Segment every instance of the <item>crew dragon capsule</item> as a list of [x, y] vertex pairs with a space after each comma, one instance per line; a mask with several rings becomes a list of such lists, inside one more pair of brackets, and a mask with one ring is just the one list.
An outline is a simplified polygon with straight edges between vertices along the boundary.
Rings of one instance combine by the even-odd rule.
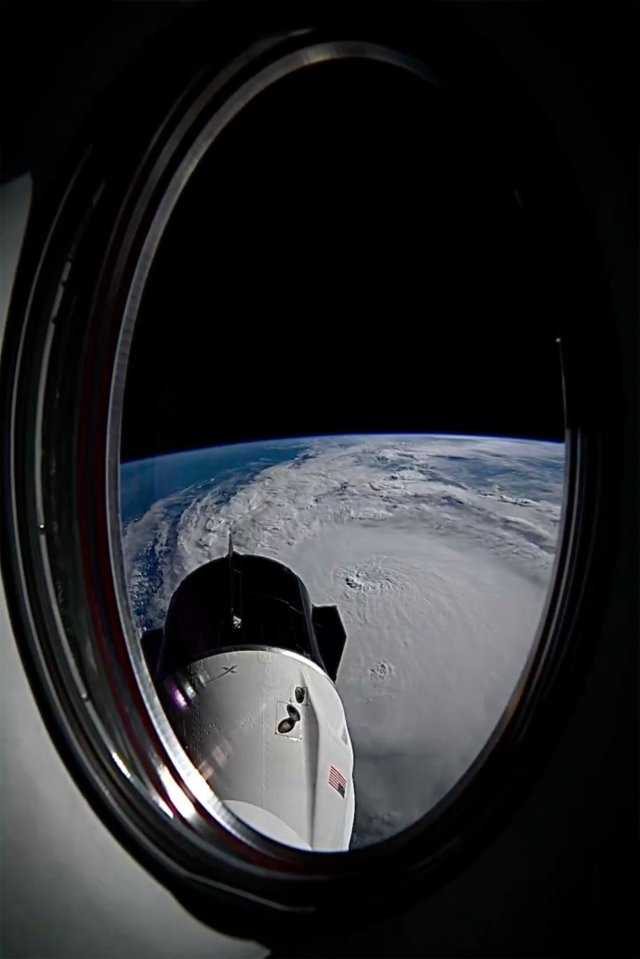
[[272, 839], [303, 849], [334, 851], [349, 848], [354, 819], [353, 752], [343, 705], [334, 683], [347, 639], [337, 606], [312, 606], [307, 589], [299, 577], [283, 564], [266, 557], [235, 552], [230, 535], [227, 555], [199, 567], [181, 582], [170, 601], [164, 628], [147, 632], [141, 637], [145, 657], [171, 725], [192, 762], [235, 816]]

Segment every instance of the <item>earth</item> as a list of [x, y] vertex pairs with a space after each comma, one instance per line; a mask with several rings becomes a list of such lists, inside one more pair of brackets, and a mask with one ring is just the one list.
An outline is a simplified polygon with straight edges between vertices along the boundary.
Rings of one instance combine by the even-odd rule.
[[301, 576], [315, 605], [337, 604], [349, 637], [337, 679], [354, 745], [356, 810], [352, 848], [382, 840], [416, 821], [446, 795], [479, 755], [508, 704], [535, 641], [553, 571], [561, 513], [565, 455], [563, 444], [513, 439], [456, 436], [368, 435], [250, 443], [175, 454], [124, 464], [121, 469], [122, 542], [131, 611], [139, 631], [161, 626], [174, 589], [191, 570], [226, 553], [229, 530], [237, 550], [277, 558]]

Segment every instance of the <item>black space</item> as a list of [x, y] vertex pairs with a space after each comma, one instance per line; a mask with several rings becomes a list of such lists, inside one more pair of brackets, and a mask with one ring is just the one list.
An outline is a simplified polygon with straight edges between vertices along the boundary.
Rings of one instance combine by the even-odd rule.
[[181, 197], [155, 259], [134, 335], [123, 420], [122, 457], [126, 460], [179, 449], [278, 436], [371, 432], [444, 432], [562, 439], [563, 431], [561, 383], [554, 310], [540, 244], [533, 238], [528, 216], [513, 192], [523, 187], [481, 120], [470, 107], [395, 66], [358, 62], [318, 65], [281, 81], [254, 100], [218, 138]]

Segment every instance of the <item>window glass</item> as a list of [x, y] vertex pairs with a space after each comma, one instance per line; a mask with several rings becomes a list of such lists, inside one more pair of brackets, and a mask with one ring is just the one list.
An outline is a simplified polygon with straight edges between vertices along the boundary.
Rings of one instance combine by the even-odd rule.
[[[152, 265], [133, 338], [122, 427], [121, 506], [122, 538], [131, 613], [174, 726], [196, 765], [238, 815], [277, 838], [305, 848], [354, 848], [384, 839], [419, 819], [450, 791], [477, 758], [509, 705], [535, 644], [558, 549], [564, 473], [563, 416], [558, 351], [539, 279], [539, 252], [531, 238], [523, 196], [506, 157], [495, 158], [477, 117], [447, 93], [395, 66], [360, 61], [315, 66], [280, 81], [249, 104], [213, 144], [181, 195]], [[296, 813], [267, 805], [260, 762], [281, 736], [305, 759], [292, 775]], [[288, 695], [275, 694], [275, 663], [248, 668], [221, 650], [286, 649], [314, 664], [304, 674], [282, 665]], [[350, 808], [354, 827], [329, 824], [326, 842], [311, 812], [320, 787]], [[189, 703], [206, 695], [211, 722], [196, 744]], [[232, 710], [231, 726], [255, 731], [231, 748], [214, 710]], [[252, 773], [236, 773], [241, 750]]]

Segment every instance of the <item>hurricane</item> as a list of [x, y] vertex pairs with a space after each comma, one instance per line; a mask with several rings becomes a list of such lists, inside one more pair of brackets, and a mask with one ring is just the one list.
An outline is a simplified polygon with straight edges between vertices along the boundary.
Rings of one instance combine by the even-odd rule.
[[356, 807], [353, 847], [381, 840], [415, 822], [438, 803], [477, 759], [508, 706], [536, 641], [553, 572], [561, 526], [565, 452], [563, 444], [506, 438], [408, 435], [366, 436], [279, 440], [181, 453], [123, 465], [121, 472], [122, 550], [131, 614], [139, 632], [162, 625], [172, 593], [190, 571], [226, 552], [229, 531], [237, 551], [273, 557], [295, 571], [307, 585], [313, 604], [338, 606], [348, 637], [337, 680], [354, 746]]

